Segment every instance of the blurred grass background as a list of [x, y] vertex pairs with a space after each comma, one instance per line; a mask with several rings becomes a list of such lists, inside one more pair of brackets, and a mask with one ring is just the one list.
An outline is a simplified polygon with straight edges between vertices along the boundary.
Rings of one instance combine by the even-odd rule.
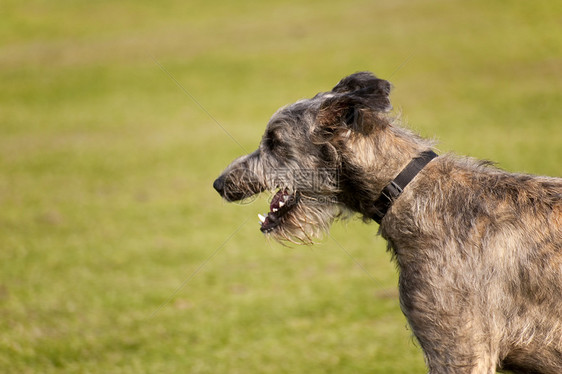
[[[332, 237], [313, 247], [288, 248], [265, 241], [258, 229], [256, 214], [266, 209], [266, 197], [244, 207], [223, 203], [211, 187], [212, 181], [233, 158], [256, 147], [269, 116], [280, 106], [333, 87], [341, 77], [356, 71], [370, 70], [394, 83], [393, 102], [410, 126], [422, 134], [439, 140], [439, 149], [497, 161], [503, 169], [561, 176], [562, 146], [562, 3], [553, 1], [360, 1], [237, 1], [28, 1], [2, 0], [0, 12], [0, 373], [424, 373], [423, 358], [399, 309], [396, 271], [374, 224], [364, 226], [359, 220], [333, 226]], [[236, 139], [236, 143], [159, 67], [157, 61]]]

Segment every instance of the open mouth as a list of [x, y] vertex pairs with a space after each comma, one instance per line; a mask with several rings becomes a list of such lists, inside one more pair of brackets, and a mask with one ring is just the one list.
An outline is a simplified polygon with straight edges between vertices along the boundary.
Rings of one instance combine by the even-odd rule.
[[282, 222], [284, 216], [298, 204], [300, 197], [297, 193], [290, 193], [285, 189], [281, 189], [274, 195], [270, 204], [270, 212], [264, 215], [258, 214], [261, 224], [260, 230], [265, 233], [269, 233]]

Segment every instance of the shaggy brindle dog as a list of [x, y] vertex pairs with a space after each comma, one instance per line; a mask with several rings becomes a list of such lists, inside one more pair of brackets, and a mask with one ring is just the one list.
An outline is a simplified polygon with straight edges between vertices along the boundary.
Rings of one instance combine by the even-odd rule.
[[228, 201], [240, 200], [267, 190], [276, 191], [267, 214], [260, 216], [262, 232], [276, 239], [308, 243], [328, 229], [333, 220], [359, 214], [367, 221], [374, 220], [380, 223], [380, 230], [399, 268], [400, 304], [423, 350], [430, 373], [491, 373], [501, 369], [521, 373], [562, 373], [562, 179], [510, 173], [498, 169], [485, 162], [449, 154], [438, 156], [432, 151], [432, 143], [401, 127], [398, 120], [386, 114], [391, 108], [389, 97], [391, 84], [364, 71], [344, 78], [332, 90], [281, 108], [270, 120], [258, 150], [234, 161], [214, 183], [215, 189]]

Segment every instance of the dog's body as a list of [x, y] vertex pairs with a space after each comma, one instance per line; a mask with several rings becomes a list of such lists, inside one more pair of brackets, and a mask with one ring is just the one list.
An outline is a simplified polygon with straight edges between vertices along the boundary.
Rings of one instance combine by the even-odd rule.
[[381, 221], [380, 232], [387, 241], [400, 270], [400, 296], [402, 309], [423, 349], [430, 373], [493, 373], [497, 369], [511, 370], [517, 373], [562, 373], [562, 179], [511, 174], [472, 159], [444, 155], [429, 161], [397, 195], [392, 196], [390, 207], [382, 219], [377, 204], [382, 192], [411, 161], [430, 148], [432, 144], [396, 124], [383, 113], [390, 109], [390, 84], [367, 73], [357, 73], [342, 80], [333, 90], [282, 108], [272, 118], [258, 150], [233, 162], [215, 182], [214, 187], [229, 201], [239, 200], [266, 190], [280, 189], [271, 202], [271, 212], [261, 217], [262, 231], [275, 238], [305, 242], [327, 230], [333, 220], [360, 213], [366, 221], [378, 217]]
[[436, 373], [446, 372], [489, 373], [500, 367], [526, 372], [562, 373], [562, 184], [560, 180], [509, 174], [471, 161], [442, 156], [428, 165], [395, 202], [384, 219], [381, 231], [392, 247], [400, 269], [400, 291], [402, 308], [425, 352], [428, 365]]

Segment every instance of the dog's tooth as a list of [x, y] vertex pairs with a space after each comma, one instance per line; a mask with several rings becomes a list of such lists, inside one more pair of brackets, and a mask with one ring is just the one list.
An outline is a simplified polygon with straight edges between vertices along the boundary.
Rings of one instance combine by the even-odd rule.
[[[274, 213], [278, 211], [278, 209], [277, 208], [273, 208], [272, 211], [273, 213], [274, 211]], [[280, 206], [281, 208], [281, 205]]]
[[265, 218], [267, 218], [261, 214], [258, 214], [258, 219], [259, 217], [260, 222], [264, 223], [265, 222]]
[[279, 204], [278, 204], [280, 208], [284, 206], [285, 204], [285, 202], [279, 202]]

